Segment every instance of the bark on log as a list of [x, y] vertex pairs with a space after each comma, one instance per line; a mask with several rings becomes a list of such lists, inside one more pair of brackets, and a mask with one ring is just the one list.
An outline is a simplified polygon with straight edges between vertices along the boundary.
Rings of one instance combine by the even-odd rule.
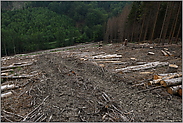
[[97, 61], [100, 63], [121, 63], [121, 61]]
[[118, 61], [120, 59], [118, 58], [113, 58], [111, 59], [93, 59], [91, 60], [100, 61]]
[[161, 81], [161, 86], [162, 84], [165, 88], [166, 87], [177, 85], [180, 85], [182, 82], [182, 77], [178, 77], [180, 78], [175, 78]]
[[13, 93], [12, 92], [9, 92], [1, 94], [1, 98], [3, 98], [11, 96]]
[[179, 88], [179, 94], [182, 98], [182, 88], [183, 87]]
[[167, 79], [165, 80], [175, 78], [182, 77], [182, 73], [173, 73], [175, 74], [170, 73], [168, 74], [161, 74], [164, 76], [154, 75], [153, 79], [155, 80], [158, 79]]
[[156, 53], [150, 52], [148, 52], [148, 55], [154, 55]]
[[174, 55], [169, 52], [170, 51], [165, 50], [165, 51], [169, 56], [173, 56]]
[[180, 74], [182, 75], [182, 72], [178, 72], [180, 73], [168, 73], [162, 74], [158, 74], [158, 76], [170, 76]]
[[18, 88], [18, 86], [16, 86], [13, 84], [11, 85], [5, 85], [1, 86], [1, 91], [4, 91], [10, 89]]
[[176, 95], [174, 94], [179, 94], [179, 89], [182, 88], [182, 85], [176, 85], [178, 86], [174, 86], [170, 87], [167, 89], [168, 93], [172, 94]]
[[177, 72], [178, 68], [178, 66], [174, 64], [169, 64], [169, 66], [166, 72], [168, 73], [172, 73]]
[[122, 72], [120, 71], [124, 72], [128, 72], [142, 70], [147, 69], [154, 68], [158, 66], [162, 66], [170, 64], [167, 62], [153, 62], [149, 63], [143, 65], [131, 66], [124, 68], [114, 70], [117, 72]]
[[32, 77], [36, 75], [38, 74], [36, 74], [34, 75], [26, 75], [14, 76], [1, 76], [1, 79], [15, 79], [28, 78]]
[[33, 64], [33, 62], [30, 63], [21, 65], [17, 65], [15, 66], [13, 65], [1, 67], [1, 70], [12, 68], [22, 67], [27, 66], [29, 66]]
[[154, 85], [158, 84], [162, 81], [164, 80], [160, 79], [155, 79], [157, 80], [150, 81], [149, 80], [148, 85]]
[[10, 72], [15, 71], [12, 69], [9, 69], [1, 71], [1, 73]]
[[1, 73], [1, 76], [8, 76], [8, 73]]
[[164, 56], [169, 56], [165, 51], [161, 50], [161, 52], [162, 52]]
[[122, 55], [112, 54], [114, 55], [100, 55], [94, 56], [91, 58], [95, 59], [106, 58], [122, 58]]

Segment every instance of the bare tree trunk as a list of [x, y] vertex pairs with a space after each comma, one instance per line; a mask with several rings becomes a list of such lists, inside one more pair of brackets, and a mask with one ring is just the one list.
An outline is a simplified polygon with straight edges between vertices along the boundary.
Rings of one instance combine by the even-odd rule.
[[150, 42], [150, 44], [152, 44], [153, 36], [154, 36], [154, 32], [156, 25], [158, 15], [160, 7], [161, 2], [159, 2], [158, 11], [157, 12], [155, 21], [152, 34]]
[[176, 42], [175, 43], [177, 44], [178, 37], [180, 32], [182, 22], [181, 21], [179, 27], [178, 32], [176, 38]]
[[[161, 33], [160, 34], [160, 38], [158, 42], [158, 45], [161, 41], [161, 38], [164, 26], [166, 18], [169, 5], [167, 4], [166, 12], [165, 13], [164, 20], [162, 26]], [[162, 44], [164, 45], [163, 42]]]
[[[174, 1], [173, 1], [170, 13], [169, 13], [166, 27], [165, 29], [163, 38], [162, 43], [164, 45], [165, 40], [168, 28], [171, 16], [174, 4]], [[170, 3], [171, 5], [171, 2]]]
[[146, 37], [148, 29], [149, 24], [152, 11], [152, 9], [150, 9], [150, 11], [147, 22], [146, 28], [144, 36], [144, 40], [143, 38], [144, 42], [146, 39]]
[[134, 30], [135, 25], [135, 21], [137, 12], [136, 10], [134, 21], [132, 33], [131, 40], [131, 42], [132, 44]]
[[147, 7], [146, 5], [145, 11], [144, 18], [143, 16], [143, 21], [141, 29], [141, 32], [139, 37], [139, 41], [140, 43], [141, 36], [143, 29], [143, 27], [145, 19], [147, 8]]
[[16, 54], [15, 47], [14, 39], [13, 40], [14, 51], [14, 56]]
[[4, 45], [5, 53], [7, 57], [7, 53], [5, 43], [3, 43]]
[[171, 40], [170, 44], [172, 44], [172, 42], [175, 30], [178, 18], [178, 17], [180, 10], [181, 6], [181, 2], [180, 2], [178, 11], [176, 19], [174, 28]]

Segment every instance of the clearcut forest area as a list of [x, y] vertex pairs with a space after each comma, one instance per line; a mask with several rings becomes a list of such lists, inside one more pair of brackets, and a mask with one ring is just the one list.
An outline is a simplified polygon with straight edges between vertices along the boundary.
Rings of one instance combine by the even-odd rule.
[[[181, 9], [182, 2], [96, 2], [61, 2], [1, 2], [2, 10], [2, 17], [1, 58], [1, 122], [182, 122], [182, 50]], [[95, 17], [94, 11], [106, 16], [100, 24], [93, 19], [91, 23], [89, 18]], [[18, 17], [14, 17], [17, 13], [24, 18], [24, 14], [31, 14], [30, 19], [17, 21]], [[47, 19], [43, 18], [41, 14], [46, 14], [54, 19], [47, 23]], [[24, 29], [14, 25], [25, 22]], [[83, 17], [81, 11], [85, 6], [87, 11]], [[45, 24], [34, 26], [39, 22], [45, 23]], [[94, 27], [98, 26], [101, 25], [101, 30]], [[67, 5], [67, 10], [62, 7]], [[62, 30], [57, 29], [59, 25]], [[88, 32], [84, 29], [88, 27]], [[44, 13], [39, 14], [40, 10]], [[74, 31], [78, 32], [76, 36]], [[76, 17], [80, 17], [77, 21]], [[35, 17], [33, 22], [32, 17]]]

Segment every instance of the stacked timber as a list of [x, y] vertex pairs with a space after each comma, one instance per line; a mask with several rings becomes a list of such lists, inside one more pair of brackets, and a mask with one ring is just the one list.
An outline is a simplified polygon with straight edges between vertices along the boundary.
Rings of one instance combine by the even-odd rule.
[[176, 95], [179, 94], [181, 97], [182, 95], [182, 72], [178, 72], [180, 73], [172, 73], [162, 74], [154, 75], [153, 80], [153, 81], [148, 82], [148, 85], [162, 85], [162, 86], [167, 88], [168, 93]]

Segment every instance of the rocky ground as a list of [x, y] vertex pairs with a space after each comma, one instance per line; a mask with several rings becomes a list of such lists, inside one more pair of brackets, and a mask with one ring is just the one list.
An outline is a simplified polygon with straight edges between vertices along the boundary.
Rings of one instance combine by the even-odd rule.
[[[18, 79], [1, 79], [1, 85], [15, 84], [16, 88], [12, 90], [12, 95], [5, 98], [1, 98], [1, 121], [31, 121], [42, 122], [46, 121], [55, 122], [79, 122], [83, 121], [94, 122], [145, 122], [182, 122], [182, 98], [177, 95], [170, 95], [163, 87], [152, 89], [155, 86], [148, 86], [147, 83], [153, 79], [153, 75], [161, 73], [166, 73], [168, 69], [168, 65], [158, 66], [158, 67], [145, 70], [126, 72], [115, 72], [116, 69], [138, 65], [144, 63], [160, 61], [178, 65], [178, 69], [177, 72], [182, 72], [182, 46], [173, 44], [172, 45], [158, 46], [146, 43], [142, 44], [136, 44], [130, 43], [126, 46], [117, 43], [113, 44], [105, 44], [100, 48], [96, 42], [91, 44], [85, 44], [73, 47], [69, 47], [53, 50], [45, 51], [29, 54], [24, 54], [8, 57], [1, 58], [1, 67], [12, 65], [13, 63], [28, 62], [34, 63], [29, 66], [13, 68], [12, 72], [8, 72], [9, 75], [17, 76], [22, 75], [35, 75], [31, 77]], [[122, 55], [122, 57], [115, 60], [122, 62], [120, 64], [114, 63], [109, 63], [99, 62], [91, 57], [101, 54], [113, 54]], [[161, 51], [167, 48], [174, 56], [164, 56]], [[154, 55], [148, 55], [148, 52], [154, 52]], [[140, 83], [145, 83], [140, 86], [133, 86]], [[141, 72], [150, 72], [147, 74], [141, 74]], [[1, 94], [9, 91], [11, 90], [4, 90]]]

